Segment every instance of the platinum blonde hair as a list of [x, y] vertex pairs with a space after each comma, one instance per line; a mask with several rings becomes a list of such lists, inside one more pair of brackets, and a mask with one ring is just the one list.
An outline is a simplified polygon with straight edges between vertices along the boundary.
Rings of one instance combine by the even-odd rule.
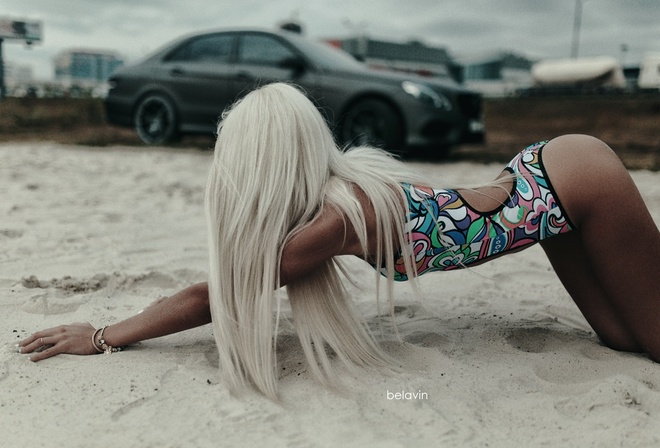
[[[354, 228], [367, 254], [367, 235], [365, 214], [353, 190], [354, 186], [362, 190], [373, 204], [377, 226], [376, 262], [382, 261], [388, 273], [388, 295], [390, 300], [395, 247], [402, 247], [409, 273], [414, 271], [410, 250], [404, 242], [404, 223], [407, 211], [400, 183], [414, 178], [403, 165], [381, 150], [364, 147], [343, 152], [338, 148], [328, 127], [320, 113], [301, 91], [288, 84], [271, 84], [249, 93], [224, 114], [219, 130], [206, 190], [206, 203], [210, 258], [209, 291], [214, 333], [218, 348], [221, 377], [231, 390], [238, 391], [251, 385], [270, 398], [277, 399], [277, 372], [276, 347], [279, 312], [274, 293], [279, 287], [279, 267], [283, 248], [288, 238], [309, 224], [324, 206], [336, 207]], [[330, 259], [310, 274], [286, 285], [296, 331], [312, 372], [324, 384], [332, 384], [331, 362], [325, 348], [330, 348], [341, 362], [352, 369], [356, 367], [386, 368], [393, 364], [378, 346], [355, 309], [342, 285], [340, 260]]]

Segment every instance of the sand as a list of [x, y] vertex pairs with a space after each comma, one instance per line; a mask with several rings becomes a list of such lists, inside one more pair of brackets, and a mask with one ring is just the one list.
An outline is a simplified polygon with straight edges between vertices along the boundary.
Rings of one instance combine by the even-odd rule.
[[[468, 271], [426, 275], [421, 278], [422, 300], [405, 284], [396, 287], [398, 335], [377, 314], [372, 288], [373, 270], [358, 260], [347, 260], [359, 283], [350, 293], [388, 351], [399, 359], [405, 371], [387, 376], [366, 373], [357, 379], [339, 370], [345, 388], [341, 393], [322, 388], [312, 379], [293, 336], [282, 336], [280, 350], [282, 406], [251, 393], [239, 398], [230, 396], [216, 375], [217, 356], [210, 326], [144, 342], [118, 354], [81, 357], [66, 354], [36, 364], [15, 352], [14, 344], [36, 330], [72, 322], [89, 322], [98, 327], [133, 315], [155, 299], [206, 279], [207, 263], [203, 194], [210, 152], [190, 150], [73, 147], [48, 143], [0, 144], [0, 436], [4, 447], [210, 447], [227, 446], [312, 447], [421, 447], [432, 446], [501, 447], [526, 446], [660, 447], [660, 366], [641, 355], [618, 353], [602, 346], [565, 292], [538, 246]], [[439, 164], [412, 162], [440, 184], [476, 183], [496, 176], [501, 166], [463, 163]], [[630, 173], [642, 190], [656, 222], [660, 222], [660, 173], [637, 171]]]

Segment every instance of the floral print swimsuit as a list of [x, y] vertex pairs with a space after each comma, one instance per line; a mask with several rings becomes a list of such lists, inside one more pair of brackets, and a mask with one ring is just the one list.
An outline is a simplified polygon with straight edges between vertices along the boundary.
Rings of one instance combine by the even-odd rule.
[[[545, 142], [540, 142], [525, 148], [504, 169], [515, 175], [513, 187], [508, 200], [494, 211], [480, 212], [470, 207], [455, 189], [439, 189], [403, 184], [409, 207], [409, 215], [406, 225], [406, 236], [412, 248], [417, 276], [427, 272], [461, 268], [507, 252], [519, 250], [552, 236], [567, 232], [575, 228], [560, 204], [544, 168], [541, 155]], [[408, 277], [402, 255], [396, 255], [394, 281], [406, 281]]]

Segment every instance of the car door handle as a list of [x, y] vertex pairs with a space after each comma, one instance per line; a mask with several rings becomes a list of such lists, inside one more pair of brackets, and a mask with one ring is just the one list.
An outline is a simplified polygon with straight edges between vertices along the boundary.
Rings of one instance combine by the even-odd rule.
[[170, 74], [174, 76], [180, 76], [185, 74], [185, 71], [182, 69], [178, 67], [177, 67], [170, 69]]

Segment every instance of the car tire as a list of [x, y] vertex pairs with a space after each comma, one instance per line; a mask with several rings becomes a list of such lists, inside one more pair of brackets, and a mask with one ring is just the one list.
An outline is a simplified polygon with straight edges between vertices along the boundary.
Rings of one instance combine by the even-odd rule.
[[341, 124], [341, 140], [349, 146], [361, 146], [366, 145], [379, 147], [388, 151], [400, 153], [403, 149], [404, 134], [401, 119], [392, 106], [382, 100], [371, 98], [358, 101], [344, 114]]
[[147, 144], [154, 145], [162, 144], [170, 142], [174, 140], [178, 137], [178, 131], [177, 116], [175, 108], [171, 100], [166, 96], [159, 94], [149, 94], [140, 100], [135, 112], [134, 119], [135, 130], [142, 141]]

